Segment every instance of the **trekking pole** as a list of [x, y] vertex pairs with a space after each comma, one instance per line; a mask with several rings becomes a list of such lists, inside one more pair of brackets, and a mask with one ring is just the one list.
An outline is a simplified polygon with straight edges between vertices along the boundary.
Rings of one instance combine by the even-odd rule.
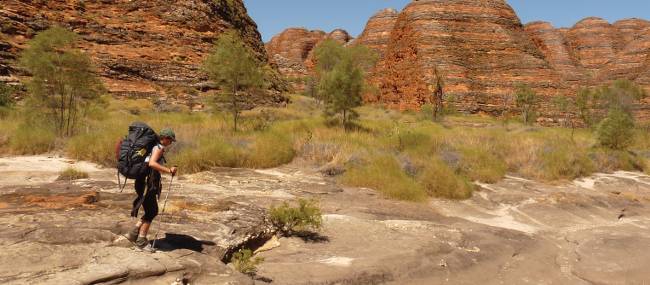
[[[163, 214], [164, 214], [165, 210], [169, 195], [172, 189], [172, 183], [174, 178], [174, 174], [173, 173], [170, 180], [168, 192], [166, 193], [165, 197], [161, 214]], [[155, 244], [158, 236], [160, 232], [160, 227], [162, 223], [162, 215], [161, 216], [159, 223], [159, 226], [154, 237], [154, 240], [152, 245], [152, 249], [155, 250]]]

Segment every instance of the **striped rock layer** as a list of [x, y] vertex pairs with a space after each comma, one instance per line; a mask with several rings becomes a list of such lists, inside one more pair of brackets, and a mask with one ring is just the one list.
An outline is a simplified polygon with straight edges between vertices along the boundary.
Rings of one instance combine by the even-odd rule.
[[[204, 89], [207, 85], [207, 77], [201, 70], [201, 65], [206, 55], [211, 51], [214, 41], [226, 30], [236, 29], [261, 63], [269, 63], [259, 31], [255, 23], [249, 16], [242, 0], [159, 0], [137, 1], [126, 0], [94, 1], [77, 1], [55, 0], [47, 1], [5, 0], [0, 7], [0, 77], [16, 78], [24, 75], [17, 63], [18, 54], [35, 34], [55, 25], [62, 26], [80, 35], [79, 47], [92, 58], [108, 90], [116, 96], [155, 98], [168, 101], [179, 100], [184, 103], [195, 101], [194, 95], [186, 91], [197, 88]], [[253, 103], [280, 103], [286, 100], [275, 91], [274, 95], [255, 97]], [[277, 75], [277, 83], [282, 83]]]

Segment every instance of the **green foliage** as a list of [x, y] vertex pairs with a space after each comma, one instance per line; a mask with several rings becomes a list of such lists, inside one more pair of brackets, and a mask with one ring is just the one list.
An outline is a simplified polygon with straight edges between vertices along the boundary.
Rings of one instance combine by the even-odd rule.
[[352, 47], [346, 48], [333, 40], [327, 40], [316, 48], [315, 52], [317, 63], [317, 73], [319, 77], [318, 92], [318, 98], [323, 100], [325, 104], [325, 117], [332, 118], [337, 114], [341, 114], [343, 126], [348, 130], [352, 120], [358, 119], [358, 114], [354, 109], [362, 105], [362, 97], [365, 87], [365, 70], [374, 64], [377, 58], [371, 50], [366, 47], [360, 45], [356, 45]]
[[236, 270], [244, 274], [250, 275], [254, 275], [257, 271], [257, 266], [263, 262], [265, 258], [258, 257], [254, 257], [252, 250], [248, 249], [242, 249], [237, 252], [233, 255], [232, 262]]
[[58, 178], [57, 179], [57, 180], [62, 181], [69, 181], [74, 180], [85, 179], [89, 177], [88, 173], [81, 171], [71, 167], [69, 167], [60, 173]]
[[77, 40], [77, 35], [61, 27], [53, 27], [35, 36], [28, 44], [28, 48], [21, 54], [20, 63], [33, 75], [27, 86], [32, 97], [30, 101], [33, 107], [41, 110], [54, 124], [56, 132], [61, 136], [73, 136], [76, 128], [86, 115], [85, 110], [92, 105], [96, 103], [104, 89], [100, 80], [96, 77], [89, 57], [73, 47]]
[[296, 233], [311, 230], [319, 230], [322, 224], [322, 216], [321, 209], [314, 200], [298, 199], [296, 207], [292, 207], [287, 201], [278, 206], [273, 206], [270, 210], [270, 218], [272, 223], [277, 230], [286, 236], [290, 236]]
[[538, 98], [537, 94], [527, 85], [519, 85], [515, 94], [515, 101], [516, 105], [521, 113], [524, 124], [528, 125], [533, 123], [537, 108]]
[[263, 69], [249, 48], [235, 31], [229, 31], [222, 34], [217, 40], [214, 48], [203, 64], [204, 71], [208, 74], [209, 78], [217, 84], [225, 97], [225, 105], [233, 116], [233, 130], [237, 131], [238, 119], [246, 101], [246, 96], [255, 89], [264, 86], [264, 74]]
[[616, 108], [610, 110], [607, 116], [599, 125], [597, 131], [597, 138], [600, 145], [607, 148], [617, 150], [622, 150], [627, 148], [633, 143], [634, 135], [634, 120], [630, 114], [622, 109]]

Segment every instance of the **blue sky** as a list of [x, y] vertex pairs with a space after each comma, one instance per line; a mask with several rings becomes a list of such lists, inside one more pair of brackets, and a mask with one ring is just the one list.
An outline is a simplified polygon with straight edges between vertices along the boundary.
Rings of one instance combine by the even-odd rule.
[[[256, 22], [265, 42], [269, 40], [274, 35], [289, 27], [300, 27], [330, 31], [336, 28], [342, 28], [348, 31], [353, 37], [361, 33], [367, 21], [376, 11], [390, 7], [400, 10], [412, 0], [243, 0], [251, 16]], [[557, 27], [569, 27], [581, 19], [590, 16], [602, 17], [612, 22], [620, 19], [636, 17], [650, 20], [650, 0], [506, 0], [515, 10], [524, 23], [537, 20], [549, 21]]]

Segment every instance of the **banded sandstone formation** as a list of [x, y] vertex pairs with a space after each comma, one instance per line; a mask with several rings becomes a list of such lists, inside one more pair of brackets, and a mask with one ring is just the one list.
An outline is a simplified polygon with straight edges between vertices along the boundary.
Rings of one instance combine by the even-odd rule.
[[[190, 97], [189, 94], [174, 94], [180, 91], [168, 92], [170, 88], [183, 89], [205, 87], [207, 78], [200, 68], [205, 55], [210, 51], [216, 38], [224, 31], [230, 29], [236, 29], [261, 62], [268, 62], [263, 43], [255, 23], [248, 15], [242, 0], [184, 0], [176, 1], [162, 0], [140, 1], [119, 0], [103, 1], [74, 1], [56, 0], [46, 1], [6, 0], [0, 8], [0, 26], [2, 30], [0, 37], [0, 76], [11, 76], [22, 75], [16, 61], [17, 54], [24, 48], [27, 41], [37, 33], [55, 24], [79, 33], [81, 41], [79, 47], [92, 58], [106, 86], [112, 94], [133, 97]], [[276, 94], [255, 98], [256, 103], [273, 104], [283, 102], [284, 98]], [[276, 89], [281, 89], [281, 81], [275, 80]], [[168, 98], [175, 101], [179, 98]], [[186, 98], [188, 102], [194, 99]]]
[[[391, 43], [406, 44], [394, 39], [407, 30], [412, 30], [415, 34], [411, 43], [417, 51], [422, 73], [417, 78], [413, 77], [398, 80], [407, 80], [405, 84], [419, 85], [420, 79], [429, 84], [433, 81], [434, 70], [438, 68], [446, 74], [446, 93], [455, 95], [459, 110], [470, 112], [493, 112], [501, 110], [505, 96], [513, 93], [517, 84], [526, 84], [534, 88], [543, 96], [554, 96], [560, 87], [558, 75], [550, 66], [525, 32], [520, 21], [511, 7], [504, 0], [471, 1], [467, 0], [421, 0], [410, 3], [401, 13], [392, 32]], [[402, 60], [400, 53], [388, 53], [380, 63], [378, 75]], [[389, 88], [382, 88], [382, 98], [390, 98], [394, 96]], [[419, 99], [403, 98], [406, 102], [419, 102]], [[408, 104], [411, 109], [419, 108], [419, 104]], [[422, 97], [421, 93], [412, 95]], [[383, 79], [383, 85], [389, 79]], [[390, 44], [387, 50], [392, 50]]]
[[351, 42], [353, 39], [346, 30], [336, 29], [329, 33], [318, 30], [308, 30], [304, 28], [288, 28], [281, 33], [273, 37], [266, 45], [266, 51], [272, 63], [276, 65], [281, 73], [290, 80], [294, 88], [299, 91], [304, 90], [305, 86], [303, 80], [307, 76], [313, 71], [314, 59], [313, 50], [324, 40], [331, 39], [345, 45]]
[[367, 23], [365, 28], [361, 35], [357, 39], [356, 43], [364, 45], [378, 52], [381, 57], [388, 46], [391, 34], [399, 14], [395, 9], [389, 8], [380, 11], [371, 17]]

